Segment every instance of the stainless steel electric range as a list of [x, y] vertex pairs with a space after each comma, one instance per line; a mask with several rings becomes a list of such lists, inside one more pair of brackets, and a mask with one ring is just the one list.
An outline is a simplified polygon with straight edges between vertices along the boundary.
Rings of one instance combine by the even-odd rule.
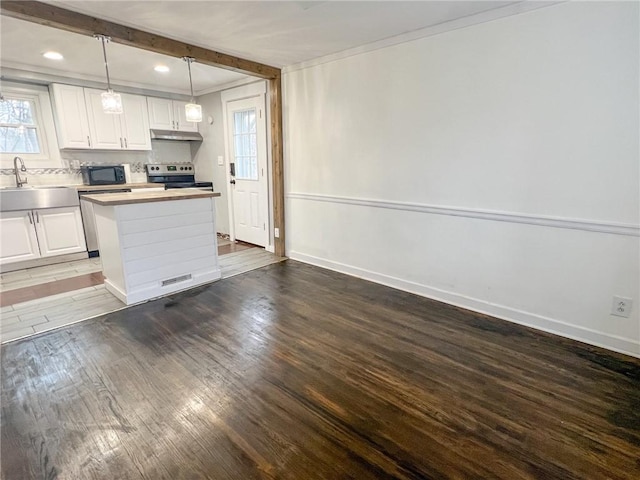
[[213, 191], [213, 186], [212, 182], [195, 182], [195, 166], [191, 163], [183, 163], [179, 164], [146, 164], [147, 177], [148, 183], [157, 183], [165, 185], [165, 189], [184, 188], [189, 188], [209, 191]]

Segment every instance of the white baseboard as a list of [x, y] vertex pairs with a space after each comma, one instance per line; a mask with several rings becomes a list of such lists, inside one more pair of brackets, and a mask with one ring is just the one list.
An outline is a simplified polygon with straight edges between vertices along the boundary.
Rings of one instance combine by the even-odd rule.
[[640, 358], [640, 344], [624, 338], [611, 335], [560, 321], [555, 319], [470, 297], [368, 270], [291, 250], [287, 255], [292, 259], [356, 277], [429, 298], [459, 307], [568, 338], [628, 355]]

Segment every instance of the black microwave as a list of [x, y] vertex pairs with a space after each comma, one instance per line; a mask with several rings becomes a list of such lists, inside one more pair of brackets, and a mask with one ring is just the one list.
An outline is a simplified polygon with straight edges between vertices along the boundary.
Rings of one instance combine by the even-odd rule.
[[102, 165], [98, 166], [82, 166], [81, 169], [82, 177], [84, 185], [103, 185], [122, 184], [126, 183], [124, 168], [122, 165]]

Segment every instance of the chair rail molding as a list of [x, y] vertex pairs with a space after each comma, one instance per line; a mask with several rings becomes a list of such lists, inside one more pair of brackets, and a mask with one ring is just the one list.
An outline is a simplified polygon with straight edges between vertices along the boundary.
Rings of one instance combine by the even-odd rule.
[[517, 223], [556, 228], [561, 228], [628, 236], [640, 237], [640, 225], [620, 223], [583, 219], [577, 219], [555, 216], [529, 214], [449, 206], [445, 206], [399, 201], [370, 199], [366, 198], [341, 196], [333, 195], [292, 192], [285, 195], [287, 199], [344, 204], [425, 213], [430, 214], [455, 216], [504, 222]]

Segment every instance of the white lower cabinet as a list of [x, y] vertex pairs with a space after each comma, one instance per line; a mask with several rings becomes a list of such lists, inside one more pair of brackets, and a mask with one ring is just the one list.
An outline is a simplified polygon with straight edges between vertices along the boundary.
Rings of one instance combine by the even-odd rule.
[[36, 219], [35, 224], [41, 256], [46, 257], [81, 252], [86, 250], [86, 246], [81, 215], [79, 207], [63, 207], [40, 210], [34, 210]]
[[32, 211], [28, 211], [20, 211], [4, 212], [0, 213], [0, 264], [4, 264], [35, 259], [41, 257], [32, 215]]
[[40, 258], [86, 251], [86, 246], [79, 206], [58, 208], [5, 212], [0, 213], [0, 265]]

